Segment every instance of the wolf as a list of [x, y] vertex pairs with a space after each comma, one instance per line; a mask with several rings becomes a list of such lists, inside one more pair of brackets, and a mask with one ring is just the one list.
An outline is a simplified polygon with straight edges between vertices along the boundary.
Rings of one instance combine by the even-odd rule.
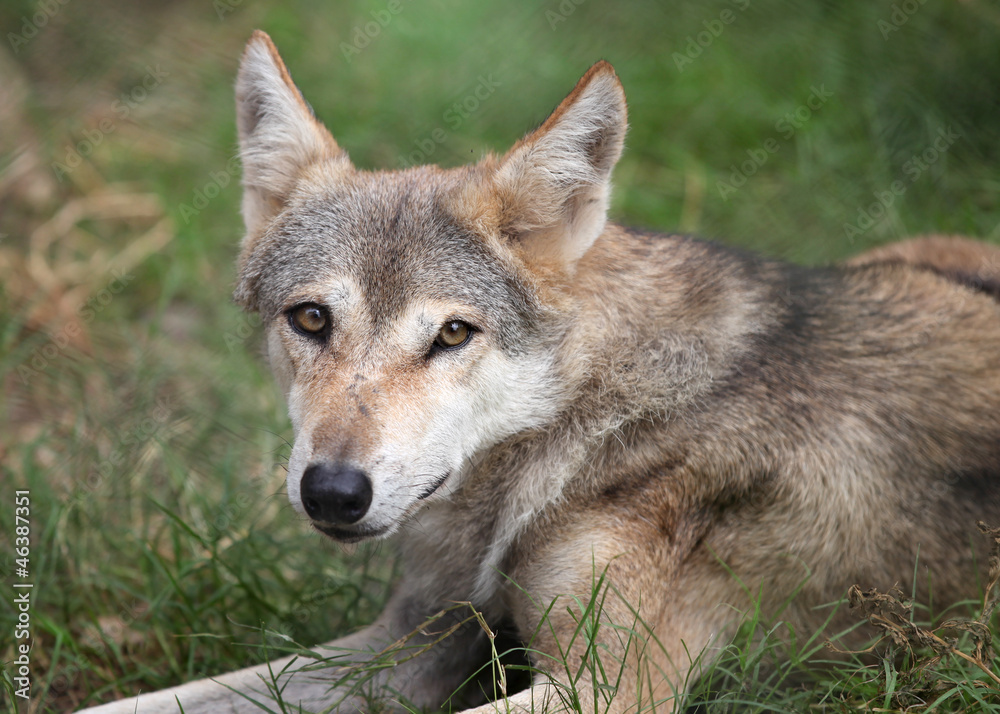
[[243, 167], [245, 225], [235, 298], [264, 321], [267, 358], [286, 395], [295, 435], [286, 482], [289, 501], [317, 531], [344, 544], [396, 535], [403, 573], [383, 613], [372, 625], [327, 645], [321, 663], [291, 658], [98, 708], [102, 711], [250, 712], [280, 689], [285, 705], [315, 711], [408, 711], [459, 705], [448, 698], [497, 654], [496, 631], [507, 631], [528, 651], [531, 679], [519, 692], [507, 681], [466, 694], [470, 712], [673, 711], [754, 605], [799, 633], [848, 628], [846, 615], [820, 607], [843, 598], [850, 585], [903, 589], [948, 604], [967, 597], [985, 558], [974, 524], [1000, 521], [1000, 249], [959, 237], [931, 236], [882, 247], [837, 267], [803, 268], [688, 237], [630, 230], [607, 221], [611, 174], [625, 143], [627, 110], [623, 87], [610, 64], [598, 61], [543, 123], [504, 154], [454, 169], [423, 166], [394, 171], [360, 171], [311, 111], [267, 35], [257, 31], [247, 45], [237, 80], [237, 122]]

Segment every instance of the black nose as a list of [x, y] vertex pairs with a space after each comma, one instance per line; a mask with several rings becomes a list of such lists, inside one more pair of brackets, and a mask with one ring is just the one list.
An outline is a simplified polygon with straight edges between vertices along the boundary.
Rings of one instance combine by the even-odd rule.
[[372, 496], [371, 482], [364, 472], [342, 464], [322, 462], [310, 465], [305, 471], [301, 483], [300, 491], [302, 503], [306, 512], [312, 519], [338, 525], [346, 525], [355, 523], [363, 517], [371, 504]]

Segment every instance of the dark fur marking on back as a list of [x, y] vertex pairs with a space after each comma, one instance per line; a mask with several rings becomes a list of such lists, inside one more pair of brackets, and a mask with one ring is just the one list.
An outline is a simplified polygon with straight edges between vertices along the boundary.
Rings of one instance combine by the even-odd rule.
[[925, 264], [919, 264], [915, 267], [931, 271], [948, 279], [1000, 300], [1000, 278], [994, 279], [986, 278], [980, 274], [957, 270], [943, 270], [934, 266]]
[[1000, 490], [1000, 463], [996, 463], [993, 468], [986, 467], [973, 470], [967, 470], [954, 474], [948, 480], [959, 488], [966, 488], [975, 493], [983, 494], [993, 490]]
[[950, 270], [927, 262], [915, 263], [910, 263], [902, 259], [892, 258], [874, 264], [901, 265], [909, 265], [915, 269], [930, 272], [940, 276], [948, 280], [970, 288], [977, 292], [985, 294], [1000, 301], [1000, 276], [993, 278], [986, 277], [978, 273], [962, 270]]

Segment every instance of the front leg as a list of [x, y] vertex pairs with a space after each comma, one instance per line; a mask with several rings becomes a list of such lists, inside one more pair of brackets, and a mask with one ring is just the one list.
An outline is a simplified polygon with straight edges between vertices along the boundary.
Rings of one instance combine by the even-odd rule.
[[[416, 599], [404, 580], [376, 623], [358, 632], [314, 649], [324, 658], [286, 657], [260, 665], [88, 709], [89, 714], [177, 714], [183, 706], [184, 714], [258, 714], [262, 711], [407, 712], [402, 703], [419, 708], [436, 708], [489, 658], [488, 640], [469, 607], [443, 602], [438, 609], [427, 607]], [[275, 700], [275, 692], [279, 692], [284, 709]]]
[[509, 605], [523, 641], [528, 643], [536, 676], [530, 689], [468, 711], [463, 714], [554, 714], [564, 712], [598, 712], [602, 714], [680, 711], [687, 690], [719, 653], [741, 618], [737, 609], [728, 605], [742, 605], [747, 598], [736, 580], [719, 564], [708, 550], [677, 539], [667, 548], [660, 533], [644, 533], [645, 522], [627, 524], [624, 518], [605, 526], [579, 520], [563, 531], [550, 532], [536, 542], [511, 578], [519, 585], [510, 591]]

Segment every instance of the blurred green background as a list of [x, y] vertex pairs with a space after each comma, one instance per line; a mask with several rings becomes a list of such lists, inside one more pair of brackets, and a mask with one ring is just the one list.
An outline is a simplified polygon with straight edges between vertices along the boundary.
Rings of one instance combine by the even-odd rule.
[[[61, 711], [257, 661], [260, 646], [280, 644], [286, 636], [309, 645], [369, 620], [380, 606], [392, 569], [377, 545], [353, 553], [325, 542], [295, 519], [281, 491], [291, 429], [258, 352], [257, 322], [231, 303], [236, 248], [241, 235], [232, 88], [241, 48], [254, 27], [269, 31], [306, 97], [359, 167], [389, 169], [420, 162], [456, 165], [505, 148], [544, 119], [590, 65], [602, 57], [614, 65], [627, 91], [631, 125], [624, 157], [616, 170], [612, 217], [631, 226], [693, 233], [802, 263], [824, 263], [913, 233], [962, 233], [1000, 241], [1000, 10], [994, 1], [728, 0], [685, 2], [570, 0], [464, 3], [453, 0], [341, 1], [160, 0], [141, 4], [96, 0], [4, 0], [0, 5], [0, 419], [0, 545], [14, 532], [13, 491], [31, 490], [34, 711]], [[0, 660], [11, 662], [16, 611], [7, 597], [0, 599]], [[2, 545], [0, 578], [17, 581], [12, 549]]]

